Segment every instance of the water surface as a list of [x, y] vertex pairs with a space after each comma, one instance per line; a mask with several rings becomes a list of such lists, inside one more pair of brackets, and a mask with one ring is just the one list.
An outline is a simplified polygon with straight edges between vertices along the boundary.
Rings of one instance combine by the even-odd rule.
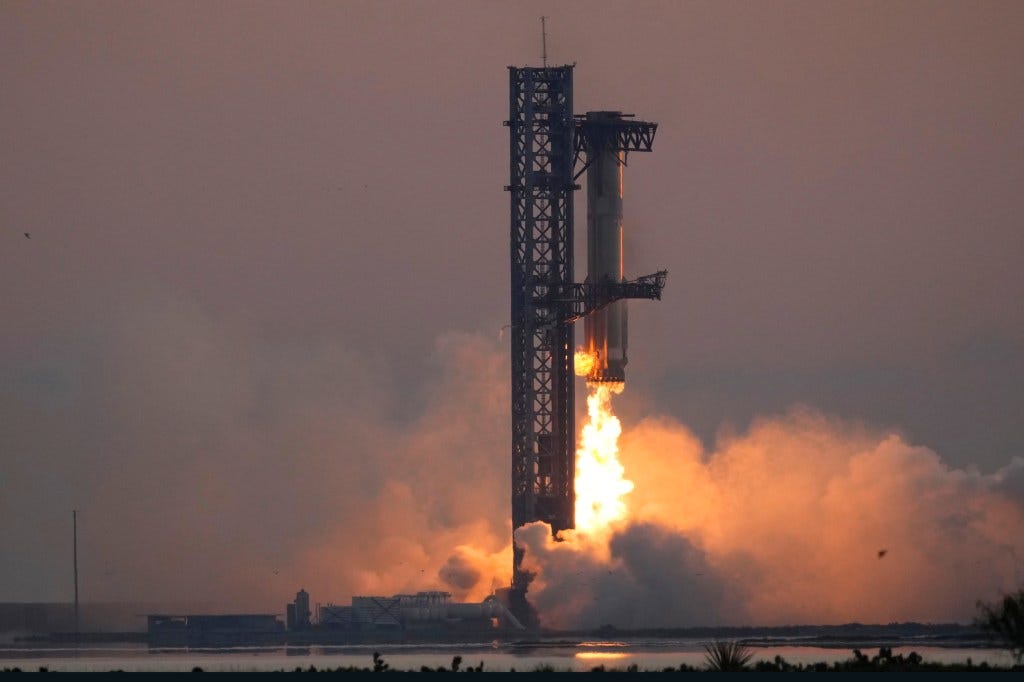
[[[543, 640], [529, 644], [473, 643], [398, 645], [307, 646], [188, 648], [158, 648], [140, 644], [36, 645], [0, 644], [0, 669], [17, 667], [30, 671], [45, 667], [50, 671], [99, 672], [118, 670], [129, 672], [186, 672], [197, 666], [206, 671], [245, 672], [292, 670], [299, 668], [373, 667], [372, 653], [379, 652], [392, 670], [419, 670], [423, 665], [431, 668], [450, 667], [454, 656], [462, 656], [462, 669], [482, 663], [484, 671], [528, 671], [547, 666], [560, 671], [588, 671], [598, 666], [623, 669], [635, 664], [640, 670], [660, 670], [681, 665], [704, 666], [704, 640], [682, 639], [648, 639], [644, 640], [573, 641]], [[878, 649], [861, 644], [818, 646], [794, 642], [752, 647], [753, 661], [772, 660], [779, 655], [791, 663], [833, 662], [850, 659], [855, 647], [870, 656], [878, 653]], [[898, 646], [892, 646], [893, 654], [919, 653], [925, 661], [943, 663], [983, 662], [1004, 667], [1013, 663], [1007, 650], [964, 646]]]

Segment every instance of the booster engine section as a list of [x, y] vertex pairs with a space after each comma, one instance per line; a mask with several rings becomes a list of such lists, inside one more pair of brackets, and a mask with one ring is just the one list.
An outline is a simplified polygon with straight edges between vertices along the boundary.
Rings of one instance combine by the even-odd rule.
[[[624, 152], [609, 144], [606, 135], [593, 135], [587, 141], [587, 202], [588, 238], [587, 242], [588, 268], [587, 283], [594, 284], [605, 280], [624, 281], [622, 208]], [[622, 298], [584, 317], [584, 347], [592, 362], [586, 377], [587, 382], [624, 382], [627, 359], [627, 301]], [[613, 125], [622, 118], [617, 112], [588, 112], [586, 122], [598, 125]]]

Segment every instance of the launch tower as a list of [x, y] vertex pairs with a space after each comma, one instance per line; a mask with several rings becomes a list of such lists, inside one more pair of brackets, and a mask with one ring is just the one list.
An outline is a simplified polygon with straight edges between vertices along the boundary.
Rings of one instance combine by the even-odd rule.
[[[664, 271], [628, 282], [622, 277], [622, 270], [592, 272], [584, 284], [574, 282], [573, 251], [573, 193], [578, 187], [574, 180], [587, 169], [606, 177], [624, 164], [626, 151], [650, 151], [656, 125], [631, 121], [605, 111], [577, 120], [573, 114], [573, 66], [509, 68], [510, 84], [510, 158], [511, 254], [512, 515], [513, 530], [533, 521], [549, 522], [554, 533], [574, 527], [575, 481], [574, 377], [573, 358], [575, 350], [573, 322], [625, 298], [659, 299], [667, 275]], [[523, 549], [514, 543], [513, 580], [509, 606], [524, 623], [530, 621], [526, 593], [532, 575], [522, 568]], [[621, 256], [621, 192], [616, 218], [602, 223], [603, 234], [615, 234]], [[625, 320], [621, 318], [621, 349], [625, 357]], [[584, 167], [574, 175], [578, 161]], [[608, 180], [596, 181], [604, 188]]]

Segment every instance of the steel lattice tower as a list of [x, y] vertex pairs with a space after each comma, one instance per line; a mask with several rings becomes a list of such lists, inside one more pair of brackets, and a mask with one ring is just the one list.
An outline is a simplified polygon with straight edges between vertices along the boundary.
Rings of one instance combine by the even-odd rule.
[[[510, 68], [510, 177], [511, 219], [511, 351], [512, 413], [512, 511], [513, 529], [537, 520], [550, 523], [554, 532], [574, 526], [574, 375], [573, 370], [574, 336], [572, 324], [561, 324], [567, 304], [556, 299], [571, 287], [574, 278], [573, 263], [574, 121], [572, 103], [572, 66], [534, 68]], [[512, 601], [521, 613], [531, 576], [521, 569], [522, 549], [515, 547]]]

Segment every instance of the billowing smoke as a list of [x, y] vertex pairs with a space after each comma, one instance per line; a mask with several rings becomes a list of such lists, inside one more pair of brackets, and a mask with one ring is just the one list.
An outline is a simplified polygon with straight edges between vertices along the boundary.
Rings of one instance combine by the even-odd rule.
[[993, 475], [949, 469], [933, 451], [909, 444], [898, 434], [880, 433], [799, 407], [784, 416], [757, 420], [746, 433], [721, 438], [713, 452], [705, 452], [696, 436], [670, 418], [650, 418], [623, 433], [620, 456], [636, 488], [627, 498], [630, 519], [605, 542], [567, 533], [564, 542], [551, 541], [540, 523], [517, 534], [528, 547], [529, 566], [539, 573], [531, 595], [548, 626], [591, 627], [606, 624], [645, 627], [725, 623], [758, 624], [971, 620], [978, 600], [1019, 585], [1024, 554], [1024, 460], [1018, 458]]
[[[203, 602], [212, 608], [278, 611], [300, 586], [308, 589], [314, 602], [347, 602], [349, 596], [447, 588], [459, 599], [478, 599], [510, 581], [508, 348], [496, 338], [458, 333], [408, 347], [423, 375], [408, 377], [393, 358], [243, 325], [214, 317], [195, 304], [147, 300], [100, 319], [79, 337], [52, 341], [2, 369], [7, 391], [0, 391], [0, 430], [4, 443], [0, 579], [5, 600], [70, 599], [70, 508], [79, 509], [80, 582], [84, 601]], [[977, 600], [1018, 585], [1024, 553], [1024, 459], [990, 475], [949, 469], [934, 452], [893, 435], [802, 410], [755, 422], [746, 432], [722, 438], [710, 452], [681, 424], [665, 416], [622, 425], [621, 459], [635, 488], [626, 498], [629, 521], [603, 540], [567, 533], [564, 543], [551, 542], [546, 526], [522, 529], [528, 564], [539, 572], [529, 594], [547, 625], [636, 627], [723, 623], [773, 623], [968, 619]]]
[[82, 337], [55, 341], [1, 376], [11, 391], [0, 390], [0, 435], [5, 449], [0, 534], [5, 549], [0, 564], [0, 600], [70, 600], [70, 509], [78, 508], [81, 599], [86, 601], [205, 603], [212, 609], [280, 611], [302, 586], [315, 602], [347, 603], [351, 594], [387, 594], [424, 589], [448, 589], [459, 599], [478, 599], [509, 582], [511, 566], [508, 471], [508, 354], [496, 338], [455, 333], [409, 346], [422, 375], [407, 377], [393, 358], [353, 350], [340, 343], [289, 339], [284, 330], [256, 330], [216, 317], [191, 302], [146, 299], [100, 319]]
[[554, 541], [546, 524], [536, 522], [517, 531], [517, 537], [527, 549], [526, 567], [538, 573], [530, 592], [530, 600], [538, 607], [544, 625], [567, 628], [595, 627], [608, 624], [623, 628], [662, 627], [717, 624], [743, 600], [739, 590], [730, 588], [712, 569], [704, 553], [684, 535], [657, 524], [640, 522], [627, 524], [609, 538], [592, 539], [572, 531], [562, 532], [561, 541]]

